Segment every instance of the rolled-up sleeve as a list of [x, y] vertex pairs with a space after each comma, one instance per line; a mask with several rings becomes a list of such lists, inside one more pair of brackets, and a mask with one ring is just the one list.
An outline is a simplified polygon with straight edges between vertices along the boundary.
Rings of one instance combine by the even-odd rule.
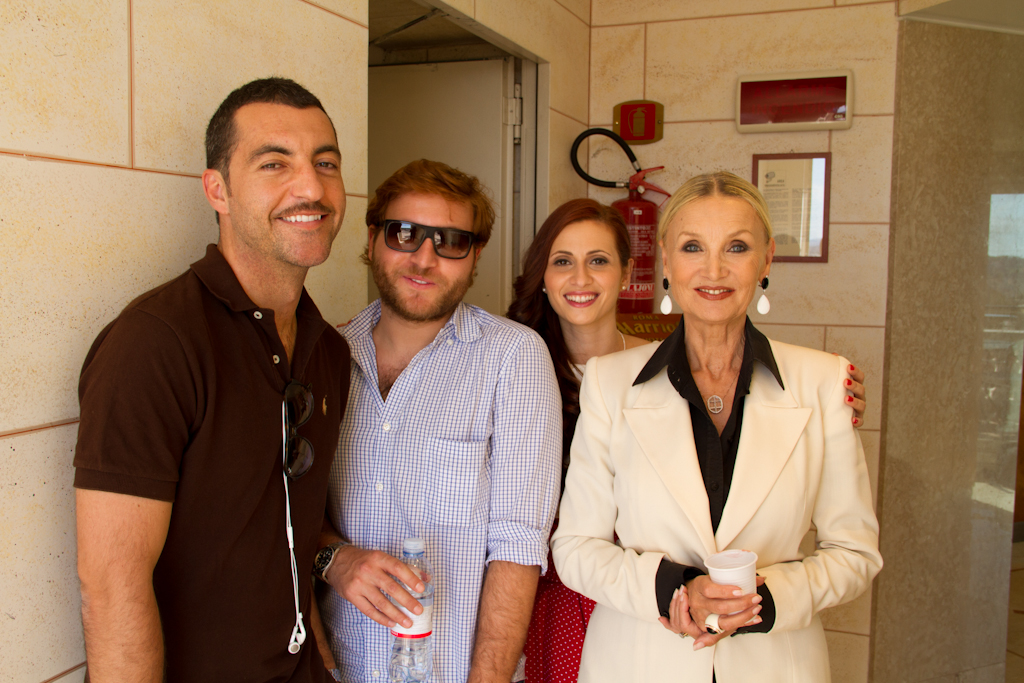
[[524, 565], [536, 565], [546, 572], [549, 534], [559, 495], [561, 455], [561, 411], [559, 394], [550, 357], [544, 343], [535, 333], [521, 336], [503, 361], [494, 395], [494, 430], [488, 464], [490, 483], [490, 502], [487, 535], [487, 562], [498, 560]]

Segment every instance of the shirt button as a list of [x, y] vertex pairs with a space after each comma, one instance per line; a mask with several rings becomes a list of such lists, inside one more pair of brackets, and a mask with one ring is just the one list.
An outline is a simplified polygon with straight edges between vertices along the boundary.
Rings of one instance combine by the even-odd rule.
[[451, 346], [453, 343], [454, 342], [450, 339], [448, 339], [446, 343], [447, 345]]
[[378, 482], [377, 484], [376, 482], [375, 489], [379, 492], [381, 492], [383, 489], [384, 488], [382, 483]]
[[279, 364], [280, 360], [279, 356], [276, 354], [275, 353], [272, 357], [274, 364]]
[[372, 674], [375, 678], [380, 676], [380, 674], [379, 670], [373, 670]]
[[719, 484], [716, 482], [711, 484], [710, 489], [713, 492], [717, 492], [719, 489]]
[[255, 319], [260, 320], [261, 320], [263, 316], [262, 312], [258, 311], [255, 311], [253, 315]]
[[383, 431], [387, 432], [391, 430], [391, 426], [389, 422], [384, 422], [382, 426]]

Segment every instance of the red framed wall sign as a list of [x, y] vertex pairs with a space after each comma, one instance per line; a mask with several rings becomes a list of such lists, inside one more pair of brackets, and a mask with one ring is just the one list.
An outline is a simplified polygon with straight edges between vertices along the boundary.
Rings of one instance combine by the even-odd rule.
[[742, 76], [738, 79], [736, 95], [736, 127], [739, 132], [773, 132], [803, 130], [843, 129], [851, 127], [853, 110], [853, 73], [847, 69], [825, 71]]

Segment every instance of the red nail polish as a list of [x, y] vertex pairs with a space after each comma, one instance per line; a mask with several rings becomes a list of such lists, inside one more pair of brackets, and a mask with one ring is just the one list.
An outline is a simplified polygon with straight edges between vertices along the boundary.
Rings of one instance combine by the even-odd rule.
[[846, 400], [848, 403], [852, 403], [854, 399], [853, 398], [852, 396], [848, 396], [847, 395]]
[[849, 366], [849, 371], [851, 372], [855, 371], [855, 367], [851, 364]]
[[850, 386], [852, 386], [852, 380], [848, 379], [845, 380], [845, 385], [849, 387]]
[[853, 418], [853, 424], [856, 425], [860, 423], [860, 421], [857, 417]]

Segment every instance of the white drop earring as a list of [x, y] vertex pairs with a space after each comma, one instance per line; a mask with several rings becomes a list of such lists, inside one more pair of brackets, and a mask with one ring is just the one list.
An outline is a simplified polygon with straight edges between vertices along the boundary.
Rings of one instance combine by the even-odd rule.
[[663, 286], [666, 291], [666, 293], [660, 303], [660, 314], [667, 315], [671, 314], [673, 305], [672, 301], [668, 292], [669, 288], [669, 282], [667, 278], [663, 278]]
[[769, 283], [768, 278], [764, 277], [758, 284], [762, 290], [762, 294], [757, 303], [756, 308], [759, 314], [764, 315], [768, 314], [770, 310], [770, 303], [765, 293]]

